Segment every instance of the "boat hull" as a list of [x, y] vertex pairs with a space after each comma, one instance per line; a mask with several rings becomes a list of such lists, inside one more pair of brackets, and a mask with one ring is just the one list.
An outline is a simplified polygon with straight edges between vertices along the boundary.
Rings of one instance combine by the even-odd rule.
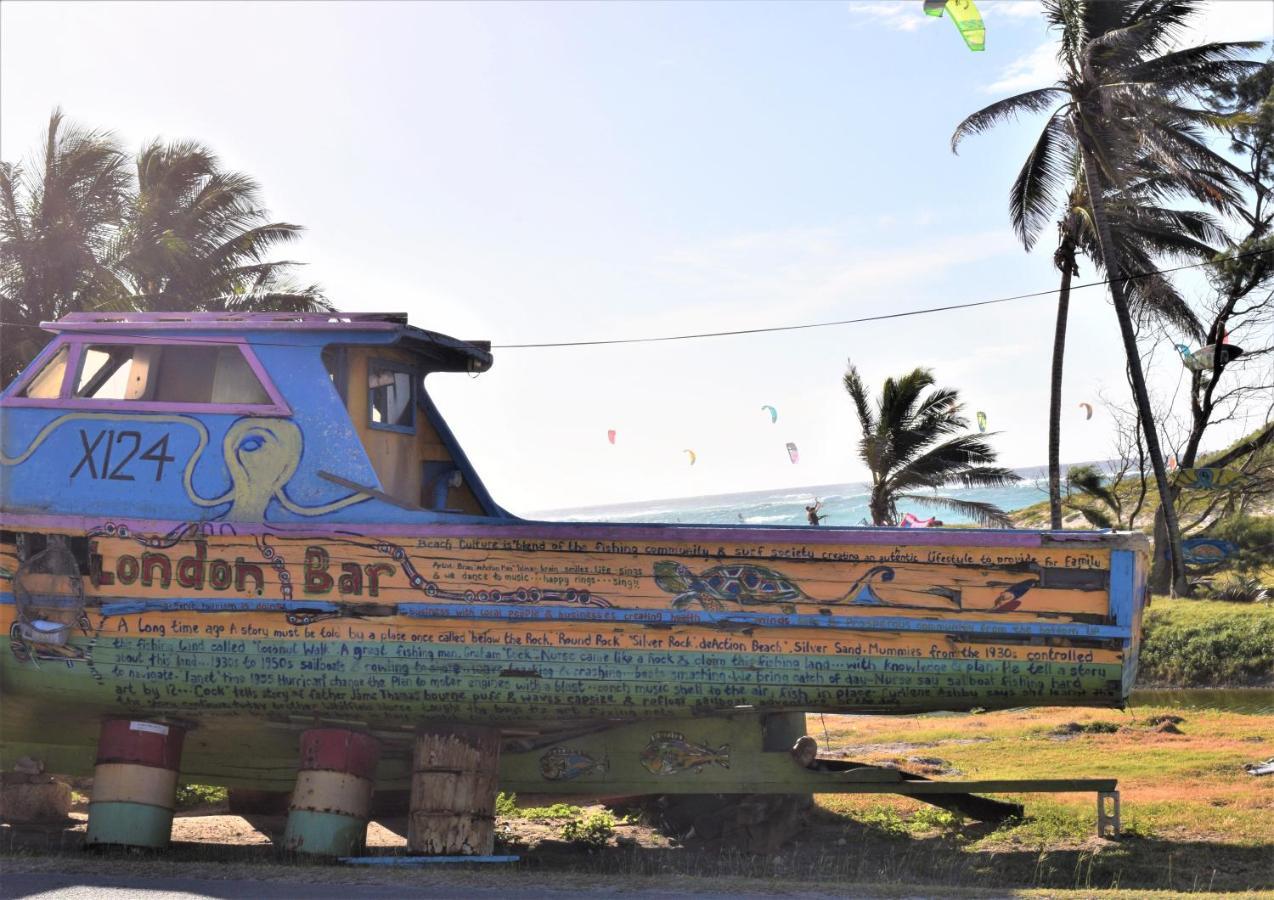
[[[21, 639], [11, 585], [0, 586], [0, 624], [12, 638], [0, 664], [5, 761], [39, 745], [91, 746], [101, 716], [122, 715], [181, 720], [197, 727], [190, 751], [197, 757], [199, 740], [227, 755], [261, 729], [287, 732], [315, 722], [344, 722], [374, 730], [411, 728], [426, 721], [498, 725], [510, 732], [547, 733], [620, 722], [665, 721], [744, 712], [905, 713], [1044, 705], [1120, 706], [1132, 685], [1144, 581], [1144, 547], [1138, 538], [1117, 535], [1051, 536], [1024, 532], [941, 531], [925, 534], [869, 529], [752, 529], [533, 524], [492, 527], [434, 527], [399, 535], [310, 533], [223, 526], [98, 524], [64, 534], [83, 538], [84, 607], [65, 646], [47, 646]], [[54, 708], [71, 735], [83, 724], [84, 737], [50, 742], [44, 724]], [[17, 547], [0, 545], [2, 578], [19, 571]]]

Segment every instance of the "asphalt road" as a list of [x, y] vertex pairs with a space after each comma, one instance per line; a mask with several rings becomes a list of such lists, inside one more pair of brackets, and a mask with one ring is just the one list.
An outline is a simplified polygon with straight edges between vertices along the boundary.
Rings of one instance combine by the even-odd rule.
[[[118, 876], [64, 873], [0, 873], [0, 900], [192, 900], [347, 900], [405, 898], [440, 898], [444, 900], [468, 900], [472, 898], [503, 898], [511, 896], [508, 882], [496, 887], [482, 887], [469, 883], [449, 885], [435, 881], [427, 885], [413, 886], [400, 883], [306, 883], [242, 879], [228, 880], [204, 878]], [[516, 900], [559, 900], [567, 897], [616, 895], [626, 900], [654, 900], [658, 898], [691, 896], [705, 900], [733, 900], [739, 896], [737, 892], [723, 893], [628, 891], [620, 884], [582, 892], [579, 888], [557, 889], [522, 883], [516, 890]], [[818, 893], [785, 894], [786, 900], [822, 900], [832, 895]]]

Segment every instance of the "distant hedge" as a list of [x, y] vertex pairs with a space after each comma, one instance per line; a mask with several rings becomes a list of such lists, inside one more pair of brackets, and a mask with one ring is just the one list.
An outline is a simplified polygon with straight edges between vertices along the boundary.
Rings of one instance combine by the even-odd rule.
[[1155, 599], [1146, 614], [1138, 682], [1142, 686], [1169, 687], [1221, 687], [1274, 686], [1274, 603], [1239, 604], [1209, 601]]

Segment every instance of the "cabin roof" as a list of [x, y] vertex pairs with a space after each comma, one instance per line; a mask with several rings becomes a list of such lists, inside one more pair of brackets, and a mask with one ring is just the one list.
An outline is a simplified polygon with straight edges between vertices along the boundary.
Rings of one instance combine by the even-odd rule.
[[403, 343], [444, 363], [444, 368], [484, 372], [493, 364], [489, 341], [467, 341], [412, 326], [404, 312], [319, 313], [315, 312], [73, 312], [56, 321], [41, 323], [41, 327], [54, 333], [147, 335], [156, 332], [202, 333], [249, 333], [272, 332], [300, 336], [313, 332], [316, 344], [341, 343], [343, 335], [348, 335], [350, 342], [357, 342], [356, 334], [378, 333], [374, 343]]

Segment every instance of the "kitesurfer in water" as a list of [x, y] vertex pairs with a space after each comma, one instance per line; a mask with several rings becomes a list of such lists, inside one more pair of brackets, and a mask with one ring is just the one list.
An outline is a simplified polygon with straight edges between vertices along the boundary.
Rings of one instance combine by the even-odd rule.
[[807, 514], [809, 524], [813, 526], [818, 526], [821, 520], [827, 518], [826, 514], [820, 515], [819, 511], [821, 508], [821, 501], [816, 497], [814, 505], [805, 507]]

